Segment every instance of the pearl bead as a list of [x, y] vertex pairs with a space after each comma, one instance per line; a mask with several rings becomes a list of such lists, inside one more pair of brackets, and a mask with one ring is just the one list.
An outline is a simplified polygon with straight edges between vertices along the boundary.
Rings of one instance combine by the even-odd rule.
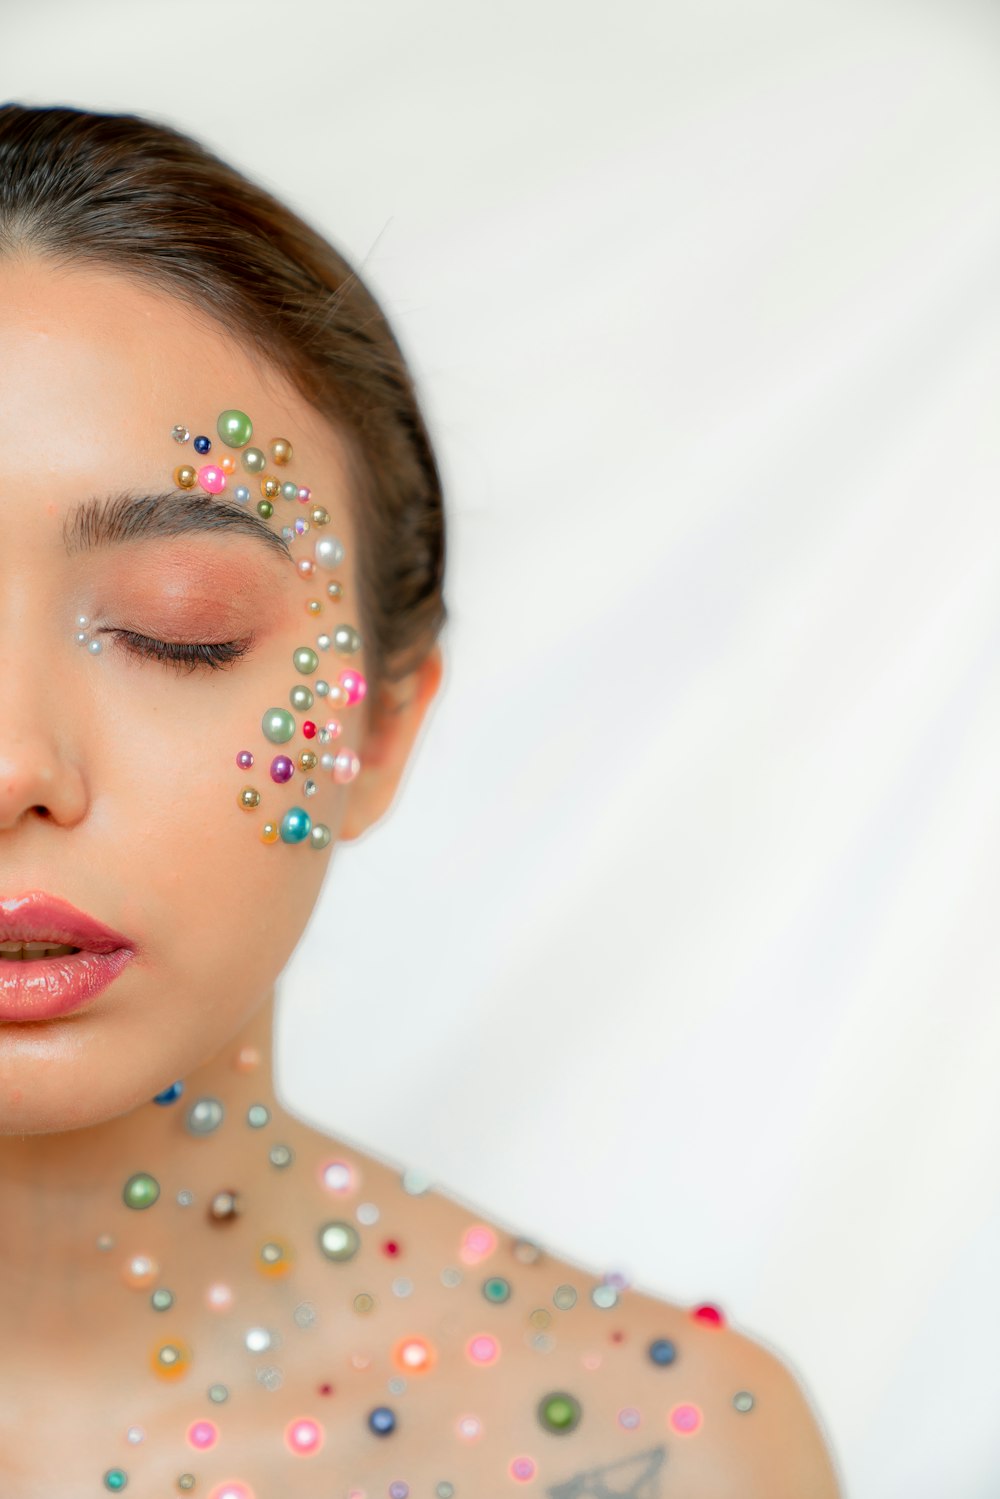
[[321, 679], [317, 679], [314, 684], [314, 688], [317, 696], [324, 697], [328, 695], [330, 690], [329, 683]]
[[573, 1396], [559, 1390], [542, 1398], [536, 1409], [539, 1422], [545, 1430], [561, 1433], [573, 1430], [579, 1423], [582, 1413], [580, 1402]]
[[312, 691], [304, 683], [291, 688], [289, 698], [292, 708], [300, 712], [308, 711], [313, 706], [314, 700]]
[[328, 633], [322, 633], [317, 638], [317, 644], [320, 649], [325, 651], [330, 649], [334, 640]]
[[361, 673], [353, 669], [346, 669], [338, 674], [338, 681], [348, 694], [348, 704], [352, 705], [363, 700], [367, 692], [367, 681]]
[[293, 653], [293, 663], [296, 669], [304, 675], [310, 674], [316, 670], [319, 663], [319, 659], [315, 651], [308, 647], [299, 647]]
[[282, 497], [287, 501], [293, 501], [297, 499], [298, 488], [294, 483], [287, 481], [281, 484], [280, 489]]
[[235, 470], [236, 466], [235, 462], [228, 454], [221, 458], [219, 465], [227, 476], [231, 475]]
[[204, 491], [214, 495], [222, 492], [226, 486], [226, 476], [222, 469], [216, 465], [207, 465], [198, 470], [198, 481]]
[[298, 761], [299, 768], [304, 772], [314, 769], [317, 763], [317, 755], [311, 750], [301, 751]]
[[181, 465], [174, 470], [174, 479], [176, 484], [179, 488], [186, 489], [193, 488], [197, 480], [197, 471], [190, 465]]
[[244, 447], [252, 435], [253, 429], [250, 419], [244, 412], [234, 409], [227, 409], [220, 414], [217, 421], [217, 431], [220, 438], [227, 446], [234, 448]]
[[312, 599], [307, 602], [306, 609], [313, 616], [319, 615], [322, 611], [322, 604], [320, 600]]
[[254, 758], [253, 753], [247, 750], [241, 750], [236, 757], [236, 763], [239, 768], [248, 769], [252, 767], [254, 763]]
[[315, 571], [315, 562], [308, 558], [299, 558], [296, 563], [296, 567], [299, 575], [305, 578], [311, 577]]
[[283, 784], [290, 780], [294, 774], [295, 768], [294, 763], [288, 756], [278, 755], [272, 761], [270, 767], [270, 775], [272, 780], [279, 784]]
[[235, 498], [239, 503], [244, 504], [249, 502], [251, 495], [250, 489], [244, 485], [238, 485], [233, 492]]
[[302, 808], [294, 807], [287, 811], [282, 819], [280, 830], [280, 837], [287, 843], [299, 843], [309, 836], [311, 825], [311, 819], [308, 813]]
[[277, 824], [270, 822], [266, 822], [263, 827], [260, 835], [261, 841], [267, 844], [272, 844], [278, 840], [279, 832]]
[[85, 630], [90, 625], [90, 617], [85, 614], [81, 614], [77, 616], [76, 624], [81, 630]]
[[138, 1254], [132, 1256], [126, 1263], [122, 1270], [122, 1281], [128, 1287], [134, 1289], [143, 1289], [158, 1277], [160, 1267], [157, 1261], [148, 1255]]
[[139, 1210], [152, 1206], [159, 1199], [160, 1189], [158, 1182], [148, 1173], [140, 1172], [129, 1178], [125, 1185], [122, 1195], [124, 1203], [131, 1208]]
[[257, 789], [248, 786], [242, 788], [238, 795], [238, 805], [245, 810], [254, 810], [259, 806], [260, 800], [260, 793]]
[[360, 635], [354, 627], [347, 623], [338, 627], [334, 633], [333, 639], [335, 648], [339, 654], [354, 654], [360, 649], [362, 644]]
[[281, 708], [270, 708], [262, 718], [262, 731], [265, 737], [272, 743], [284, 743], [293, 737], [295, 730], [295, 721], [292, 714], [288, 710]]
[[307, 503], [311, 498], [311, 489], [305, 486], [301, 486], [298, 490], [298, 498], [300, 502]]
[[347, 784], [354, 780], [361, 768], [361, 760], [353, 750], [345, 749], [336, 754], [332, 778], [339, 784]]
[[335, 537], [323, 537], [316, 542], [314, 552], [316, 563], [327, 569], [331, 569], [337, 566], [344, 558], [344, 549], [342, 543]]
[[268, 499], [262, 499], [257, 503], [256, 508], [258, 514], [265, 519], [270, 519], [273, 515], [273, 504]]
[[262, 472], [266, 465], [266, 458], [263, 452], [257, 448], [248, 448], [241, 454], [241, 463], [246, 472], [253, 474]]
[[171, 435], [174, 440], [179, 443], [186, 443], [190, 438], [190, 433], [186, 426], [182, 424], [176, 424], [171, 431]]
[[87, 633], [84, 629], [75, 633], [75, 639], [78, 644], [86, 644], [89, 638]]
[[202, 455], [207, 454], [211, 449], [211, 440], [206, 436], [196, 436], [192, 445], [195, 451]]
[[261, 492], [266, 499], [273, 500], [279, 495], [281, 488], [280, 482], [273, 475], [265, 475], [261, 478], [260, 485]]
[[292, 461], [293, 453], [292, 445], [287, 439], [277, 438], [270, 443], [270, 449], [273, 461], [278, 465], [286, 465]]
[[329, 845], [332, 835], [329, 827], [322, 824], [315, 824], [311, 831], [310, 838], [311, 846], [316, 849], [321, 849]]
[[352, 1224], [346, 1221], [332, 1221], [321, 1226], [317, 1234], [320, 1250], [328, 1259], [338, 1262], [347, 1261], [354, 1257], [360, 1246], [360, 1236]]
[[325, 507], [317, 506], [310, 511], [310, 518], [315, 525], [321, 526], [329, 523], [330, 517], [328, 512]]
[[100, 654], [103, 648], [101, 640], [90, 640], [88, 644], [88, 651], [93, 655]]
[[224, 1108], [220, 1101], [209, 1095], [197, 1100], [188, 1112], [185, 1123], [189, 1132], [195, 1135], [201, 1136], [214, 1132], [222, 1122], [224, 1117]]
[[319, 763], [321, 768], [327, 770], [332, 770], [335, 765], [335, 755], [328, 751], [320, 755]]
[[343, 586], [340, 581], [334, 580], [327, 583], [326, 588], [326, 592], [331, 599], [338, 600], [342, 598], [343, 592]]

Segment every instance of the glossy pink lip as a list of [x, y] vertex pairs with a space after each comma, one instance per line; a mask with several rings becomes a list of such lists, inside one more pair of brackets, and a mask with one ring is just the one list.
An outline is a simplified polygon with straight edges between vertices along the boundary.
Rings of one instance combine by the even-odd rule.
[[0, 899], [0, 940], [45, 941], [84, 948], [80, 953], [28, 961], [0, 961], [0, 1021], [46, 1020], [73, 1011], [101, 993], [136, 955], [136, 949], [126, 937], [58, 898], [38, 891], [19, 896]]

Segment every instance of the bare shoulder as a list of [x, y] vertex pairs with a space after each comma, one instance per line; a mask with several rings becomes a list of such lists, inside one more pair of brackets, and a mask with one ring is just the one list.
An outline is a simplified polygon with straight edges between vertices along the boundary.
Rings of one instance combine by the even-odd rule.
[[370, 1493], [419, 1492], [446, 1499], [506, 1492], [513, 1481], [554, 1499], [840, 1499], [841, 1491], [817, 1413], [795, 1375], [774, 1353], [729, 1325], [717, 1308], [681, 1306], [615, 1283], [547, 1252], [544, 1246], [381, 1164], [356, 1153], [347, 1163], [365, 1183], [359, 1201], [345, 1196], [341, 1217], [372, 1224], [338, 1274], [337, 1348], [322, 1340], [343, 1374], [339, 1412], [357, 1436], [349, 1445], [357, 1482]]

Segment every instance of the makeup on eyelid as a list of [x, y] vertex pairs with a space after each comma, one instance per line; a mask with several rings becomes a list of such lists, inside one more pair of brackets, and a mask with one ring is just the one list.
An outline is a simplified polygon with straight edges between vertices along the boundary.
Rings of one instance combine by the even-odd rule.
[[[230, 408], [219, 415], [214, 428], [221, 443], [240, 455], [218, 451], [215, 439], [177, 422], [166, 439], [181, 447], [191, 443], [191, 459], [174, 466], [171, 479], [180, 491], [197, 489], [215, 498], [230, 490], [236, 505], [251, 506], [265, 522], [277, 515], [304, 590], [302, 635], [330, 611], [334, 617], [314, 638], [315, 649], [303, 641], [291, 651], [286, 705], [269, 704], [232, 753], [232, 765], [242, 773], [256, 769], [255, 784], [244, 781], [233, 798], [241, 812], [261, 814], [263, 791], [270, 797], [279, 786], [306, 801], [319, 790], [316, 775], [346, 786], [361, 772], [361, 759], [347, 743], [327, 748], [345, 732], [344, 716], [367, 695], [367, 681], [350, 662], [363, 646], [357, 627], [338, 618], [344, 592], [342, 582], [332, 575], [345, 558], [340, 539], [322, 532], [331, 519], [328, 510], [314, 500], [311, 488], [286, 473], [294, 461], [294, 446], [284, 437], [271, 438], [265, 447], [251, 444], [253, 425], [247, 413]], [[204, 548], [194, 560], [183, 535], [161, 540], [158, 559], [139, 555], [129, 581], [142, 597], [142, 574], [146, 571], [148, 594], [162, 600], [172, 581], [163, 571], [164, 555], [170, 556], [176, 597], [169, 607], [180, 614], [173, 627], [187, 639], [168, 643], [169, 630], [150, 631], [135, 624], [110, 630], [118, 647], [158, 664], [205, 672], [237, 668], [241, 651], [230, 661], [211, 660], [211, 641], [233, 641], [256, 635], [267, 610], [262, 606], [260, 571], [224, 551], [214, 560]], [[331, 828], [313, 820], [305, 806], [293, 805], [261, 824], [258, 837], [265, 845], [306, 843], [318, 850], [330, 845]], [[77, 616], [76, 641], [96, 657], [104, 647], [86, 614]], [[234, 603], [252, 602], [252, 616], [241, 628], [233, 628]], [[330, 668], [320, 677], [321, 652], [334, 655]], [[212, 601], [212, 625], [198, 612]], [[219, 598], [225, 600], [225, 624], [216, 613]], [[287, 746], [282, 754], [274, 755], [268, 746]], [[292, 784], [297, 772], [303, 776], [300, 789]]]

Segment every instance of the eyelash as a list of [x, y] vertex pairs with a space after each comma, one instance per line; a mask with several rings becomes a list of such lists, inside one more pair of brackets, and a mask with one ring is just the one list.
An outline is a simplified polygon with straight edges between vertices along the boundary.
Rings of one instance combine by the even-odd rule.
[[187, 668], [189, 672], [204, 668], [219, 670], [231, 665], [248, 653], [254, 642], [254, 637], [241, 641], [210, 643], [186, 643], [168, 642], [144, 636], [125, 629], [118, 629], [108, 632], [122, 640], [125, 649], [135, 656], [154, 659], [164, 664]]

